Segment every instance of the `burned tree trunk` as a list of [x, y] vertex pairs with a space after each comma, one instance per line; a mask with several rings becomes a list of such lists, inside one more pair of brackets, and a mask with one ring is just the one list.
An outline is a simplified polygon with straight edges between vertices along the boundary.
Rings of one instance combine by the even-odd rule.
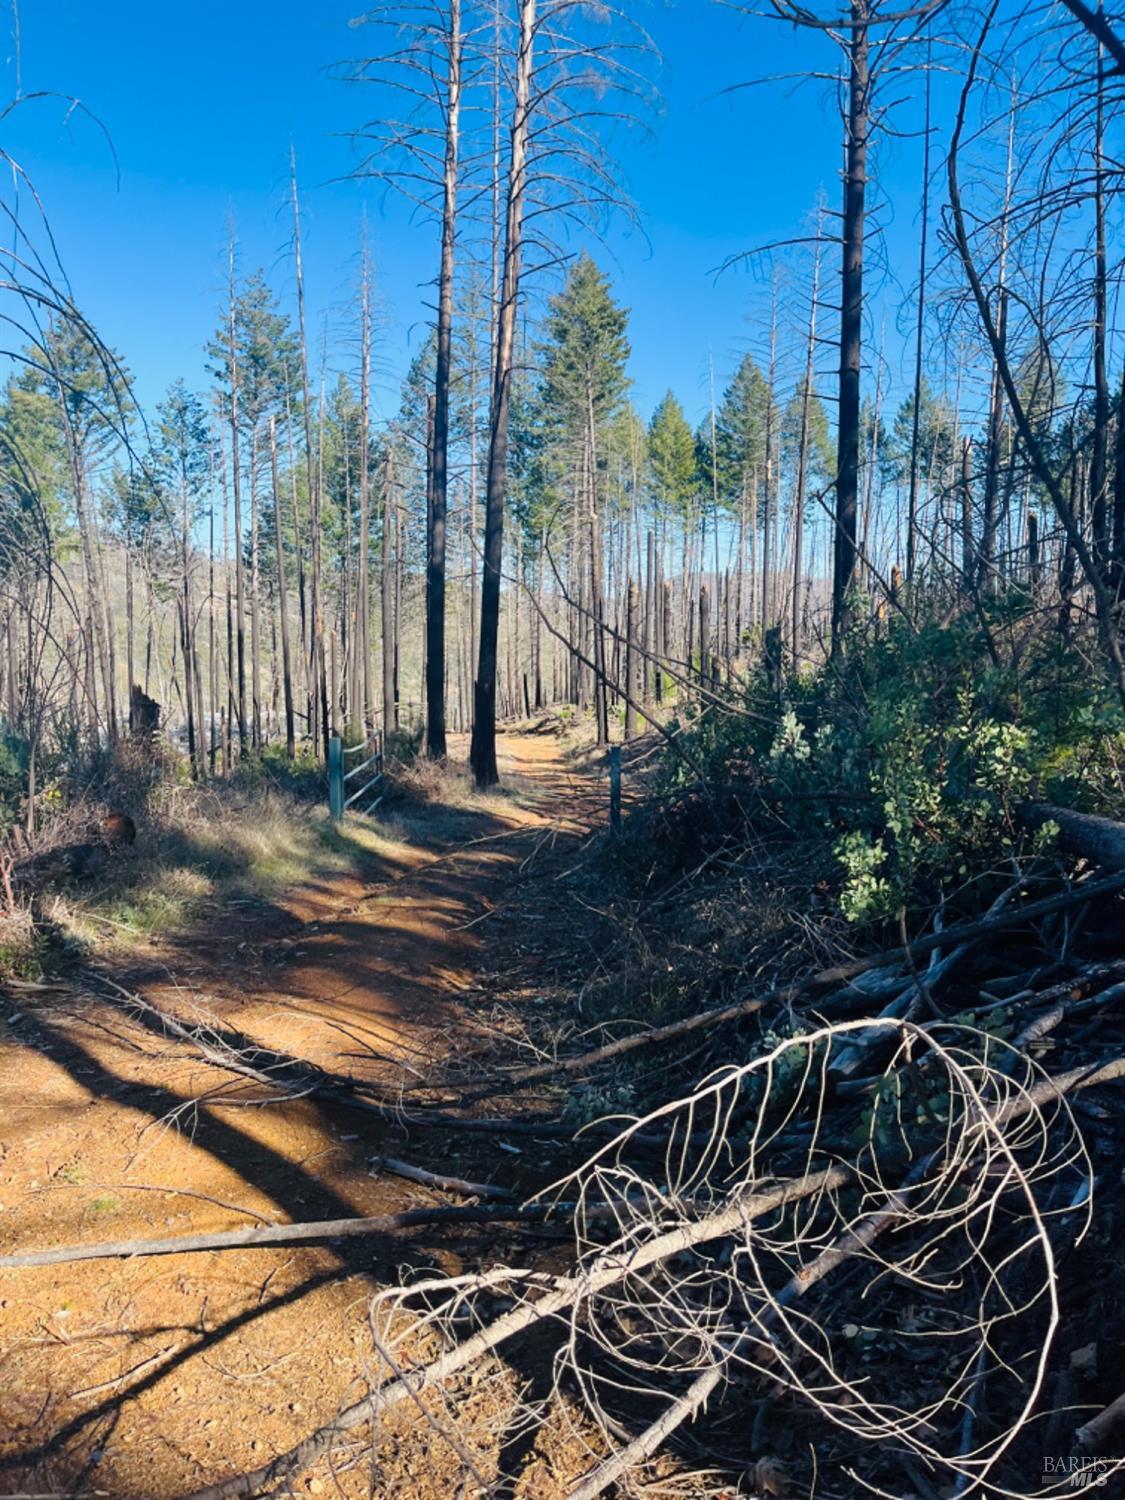
[[1112, 869], [1125, 869], [1125, 824], [1106, 818], [1077, 812], [1050, 804], [1028, 803], [1019, 808], [1019, 820], [1029, 828], [1039, 828], [1050, 822], [1059, 827], [1059, 847], [1065, 852]]
[[519, 41], [509, 169], [501, 293], [499, 302], [486, 489], [484, 553], [480, 623], [480, 649], [475, 693], [471, 762], [477, 786], [484, 789], [498, 782], [496, 755], [496, 688], [504, 509], [507, 491], [508, 442], [516, 316], [520, 284], [523, 225], [527, 183], [527, 161], [537, 0], [521, 0]]
[[448, 22], [448, 69], [445, 108], [445, 141], [435, 383], [432, 421], [430, 495], [427, 535], [426, 636], [426, 751], [431, 758], [442, 759], [446, 755], [445, 692], [446, 532], [448, 505], [448, 448], [450, 391], [452, 362], [453, 286], [457, 204], [462, 48], [460, 0], [450, 0]]
[[395, 661], [395, 593], [394, 538], [395, 525], [393, 491], [393, 452], [388, 448], [385, 458], [380, 574], [382, 692], [383, 731], [386, 737], [397, 727]]
[[295, 757], [295, 729], [290, 638], [280, 490], [278, 472], [277, 445], [275, 418], [270, 417], [270, 446], [276, 557], [282, 662], [282, 673], [287, 757], [291, 760]]
[[840, 650], [849, 622], [849, 599], [855, 576], [857, 557], [857, 513], [861, 412], [860, 407], [864, 256], [870, 80], [868, 46], [868, 0], [851, 0], [850, 14], [848, 114], [846, 127], [838, 430], [832, 618], [832, 650]]

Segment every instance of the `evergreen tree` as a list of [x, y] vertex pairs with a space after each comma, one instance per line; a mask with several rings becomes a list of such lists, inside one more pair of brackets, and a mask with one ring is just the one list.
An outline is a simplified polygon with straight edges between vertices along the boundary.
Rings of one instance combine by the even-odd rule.
[[[814, 390], [809, 394], [806, 462], [808, 483], [815, 488], [831, 475], [835, 457], [826, 407]], [[782, 463], [792, 478], [795, 474], [798, 463], [805, 395], [805, 382], [803, 376], [782, 412], [781, 423], [781, 439]]]
[[684, 520], [690, 515], [697, 487], [697, 467], [696, 442], [681, 405], [673, 392], [668, 391], [655, 410], [648, 429], [648, 464], [653, 502], [667, 515]]
[[628, 314], [612, 298], [609, 282], [586, 254], [572, 268], [563, 289], [551, 300], [541, 342], [537, 347], [538, 379], [534, 395], [524, 389], [513, 389], [513, 422], [521, 417], [515, 455], [528, 517], [532, 524], [549, 519], [564, 520], [567, 504], [584, 505], [588, 499], [582, 464], [588, 455], [603, 470], [608, 466], [609, 430], [621, 410], [629, 382], [625, 367], [630, 352], [626, 331]]
[[326, 543], [339, 550], [349, 534], [354, 537], [358, 523], [358, 481], [361, 437], [362, 411], [359, 395], [345, 375], [341, 374], [329, 392], [324, 403], [322, 475], [324, 502], [323, 529]]
[[[300, 384], [300, 345], [262, 270], [257, 270], [236, 293], [232, 274], [230, 303], [208, 348], [232, 434], [231, 474], [234, 502], [238, 690], [236, 698], [240, 744], [244, 752], [249, 738], [257, 746], [262, 740], [261, 648], [262, 634], [260, 599], [262, 516], [260, 482], [268, 470], [267, 420], [284, 412], [287, 399], [292, 412]], [[251, 703], [247, 715], [245, 659], [245, 574], [248, 566], [250, 574], [251, 659]], [[248, 537], [244, 532], [240, 475], [249, 473], [250, 521]], [[319, 534], [310, 536], [311, 549], [319, 556]]]
[[[924, 376], [919, 386], [918, 471], [923, 490], [929, 475], [942, 473], [952, 463], [954, 418], [948, 403], [934, 394]], [[890, 457], [894, 467], [895, 478], [904, 483], [909, 481], [914, 425], [914, 393], [910, 392], [903, 400], [896, 413], [892, 427]]]
[[60, 428], [57, 404], [44, 389], [40, 372], [24, 367], [20, 372], [9, 377], [0, 406], [0, 472], [7, 493], [23, 507], [34, 504], [41, 509], [54, 534], [61, 532], [68, 479], [66, 451]]
[[[254, 432], [267, 417], [282, 410], [289, 389], [291, 406], [295, 406], [299, 382], [299, 345], [288, 316], [280, 310], [276, 296], [267, 283], [264, 271], [260, 269], [249, 276], [235, 299], [234, 314], [239, 386], [238, 392], [240, 429], [245, 435]], [[208, 350], [214, 362], [214, 372], [224, 388], [229, 379], [229, 325], [225, 316]]]
[[55, 403], [58, 419], [82, 462], [85, 478], [90, 479], [95, 468], [126, 441], [128, 423], [132, 414], [128, 373], [117, 356], [94, 341], [82, 325], [69, 320], [50, 329], [41, 348], [31, 351], [29, 387], [48, 396]]
[[570, 499], [571, 585], [575, 597], [585, 598], [584, 612], [575, 618], [575, 628], [586, 629], [580, 622], [588, 617], [593, 629], [589, 647], [592, 654], [599, 743], [608, 740], [609, 724], [604, 628], [603, 508], [606, 477], [610, 469], [610, 432], [628, 391], [627, 311], [614, 302], [608, 280], [585, 253], [572, 268], [562, 291], [551, 299], [540, 353], [541, 371], [537, 405], [543, 430], [541, 455], [545, 493], [555, 511], [562, 511], [566, 499]]
[[731, 512], [740, 513], [763, 482], [766, 465], [766, 434], [772, 400], [767, 381], [752, 357], [748, 354], [743, 358], [723, 396], [716, 415], [716, 443], [720, 501]]
[[157, 407], [157, 422], [154, 456], [158, 474], [176, 494], [184, 493], [190, 498], [192, 520], [198, 519], [199, 498], [210, 468], [210, 433], [206, 409], [201, 399], [187, 388], [180, 378], [170, 388], [164, 400]]
[[413, 357], [402, 383], [399, 408], [392, 424], [392, 439], [397, 502], [402, 509], [405, 531], [399, 537], [400, 555], [405, 540], [409, 549], [407, 555], [410, 568], [424, 567], [425, 526], [427, 501], [426, 482], [427, 409], [433, 388], [436, 357], [436, 336], [432, 331]]
[[630, 383], [625, 368], [631, 351], [626, 333], [628, 312], [613, 301], [608, 280], [588, 255], [583, 254], [570, 272], [563, 290], [551, 300], [545, 327], [540, 402], [549, 422], [562, 434], [581, 433], [591, 418], [598, 432], [617, 414]]

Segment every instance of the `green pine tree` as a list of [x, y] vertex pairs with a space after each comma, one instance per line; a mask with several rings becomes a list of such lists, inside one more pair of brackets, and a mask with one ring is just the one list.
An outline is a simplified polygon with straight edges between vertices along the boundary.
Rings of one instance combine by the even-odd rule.
[[747, 354], [740, 363], [722, 398], [716, 417], [716, 443], [720, 501], [731, 512], [737, 513], [745, 506], [755, 487], [762, 485], [766, 463], [766, 430], [772, 402], [767, 382], [751, 355]]
[[695, 438], [679, 401], [669, 390], [655, 410], [649, 426], [648, 441], [648, 459], [652, 498], [655, 505], [667, 515], [683, 520], [690, 516], [697, 488], [697, 462]]

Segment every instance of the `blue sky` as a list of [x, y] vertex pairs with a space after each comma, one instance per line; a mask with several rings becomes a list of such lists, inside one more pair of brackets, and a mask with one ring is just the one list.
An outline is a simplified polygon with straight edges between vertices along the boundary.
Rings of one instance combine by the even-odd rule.
[[[434, 274], [434, 234], [370, 184], [343, 180], [352, 159], [347, 133], [370, 109], [371, 99], [328, 76], [329, 67], [363, 49], [363, 36], [346, 25], [358, 9], [341, 0], [198, 0], [190, 6], [122, 0], [22, 0], [21, 87], [77, 96], [101, 126], [56, 99], [27, 103], [6, 124], [5, 145], [29, 172], [44, 201], [77, 299], [133, 371], [142, 403], [151, 404], [179, 374], [196, 387], [206, 384], [203, 345], [214, 327], [223, 287], [226, 226], [233, 215], [243, 270], [263, 265], [284, 297], [293, 294], [286, 199], [289, 142], [296, 147], [305, 201], [307, 279], [312, 328], [340, 329], [353, 278], [361, 217], [366, 207], [386, 319], [380, 401], [385, 408], [425, 319], [423, 283]], [[619, 223], [598, 255], [630, 310], [635, 398], [646, 415], [670, 384], [696, 416], [706, 407], [709, 351], [720, 388], [741, 350], [762, 340], [752, 318], [762, 290], [748, 273], [713, 274], [730, 253], [796, 233], [821, 188], [836, 204], [839, 129], [824, 87], [770, 86], [722, 93], [741, 80], [794, 70], [812, 49], [821, 67], [831, 60], [830, 48], [765, 21], [746, 21], [709, 0], [654, 1], [644, 18], [666, 61], [660, 80], [665, 103], [651, 142], [638, 137], [620, 142], [623, 174], [642, 213], [643, 235]], [[918, 205], [919, 150], [909, 142], [896, 149], [883, 177], [892, 197]], [[912, 257], [913, 216], [911, 209], [889, 224], [891, 250]], [[892, 327], [887, 351], [896, 361], [901, 350]]]

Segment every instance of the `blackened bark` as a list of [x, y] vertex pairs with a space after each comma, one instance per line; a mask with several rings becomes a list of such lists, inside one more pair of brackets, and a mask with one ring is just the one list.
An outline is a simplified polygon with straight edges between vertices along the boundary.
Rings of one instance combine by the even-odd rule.
[[849, 621], [849, 602], [856, 572], [860, 424], [864, 250], [870, 81], [868, 49], [868, 0], [851, 0], [851, 33], [848, 44], [849, 80], [843, 227], [843, 250], [837, 462], [832, 617], [832, 646], [834, 651], [841, 649]]
[[452, 347], [454, 257], [456, 228], [462, 49], [460, 0], [450, 0], [448, 30], [448, 71], [445, 107], [445, 145], [435, 384], [432, 421], [427, 542], [426, 645], [426, 751], [431, 758], [442, 759], [446, 753], [445, 692], [446, 535], [448, 504], [448, 443]]
[[471, 762], [477, 787], [488, 788], [499, 780], [496, 757], [496, 688], [504, 509], [507, 491], [507, 464], [515, 329], [520, 280], [533, 57], [536, 26], [536, 0], [521, 0], [519, 42], [508, 183], [502, 282], [498, 316], [486, 490], [484, 547], [478, 672], [475, 686]]

